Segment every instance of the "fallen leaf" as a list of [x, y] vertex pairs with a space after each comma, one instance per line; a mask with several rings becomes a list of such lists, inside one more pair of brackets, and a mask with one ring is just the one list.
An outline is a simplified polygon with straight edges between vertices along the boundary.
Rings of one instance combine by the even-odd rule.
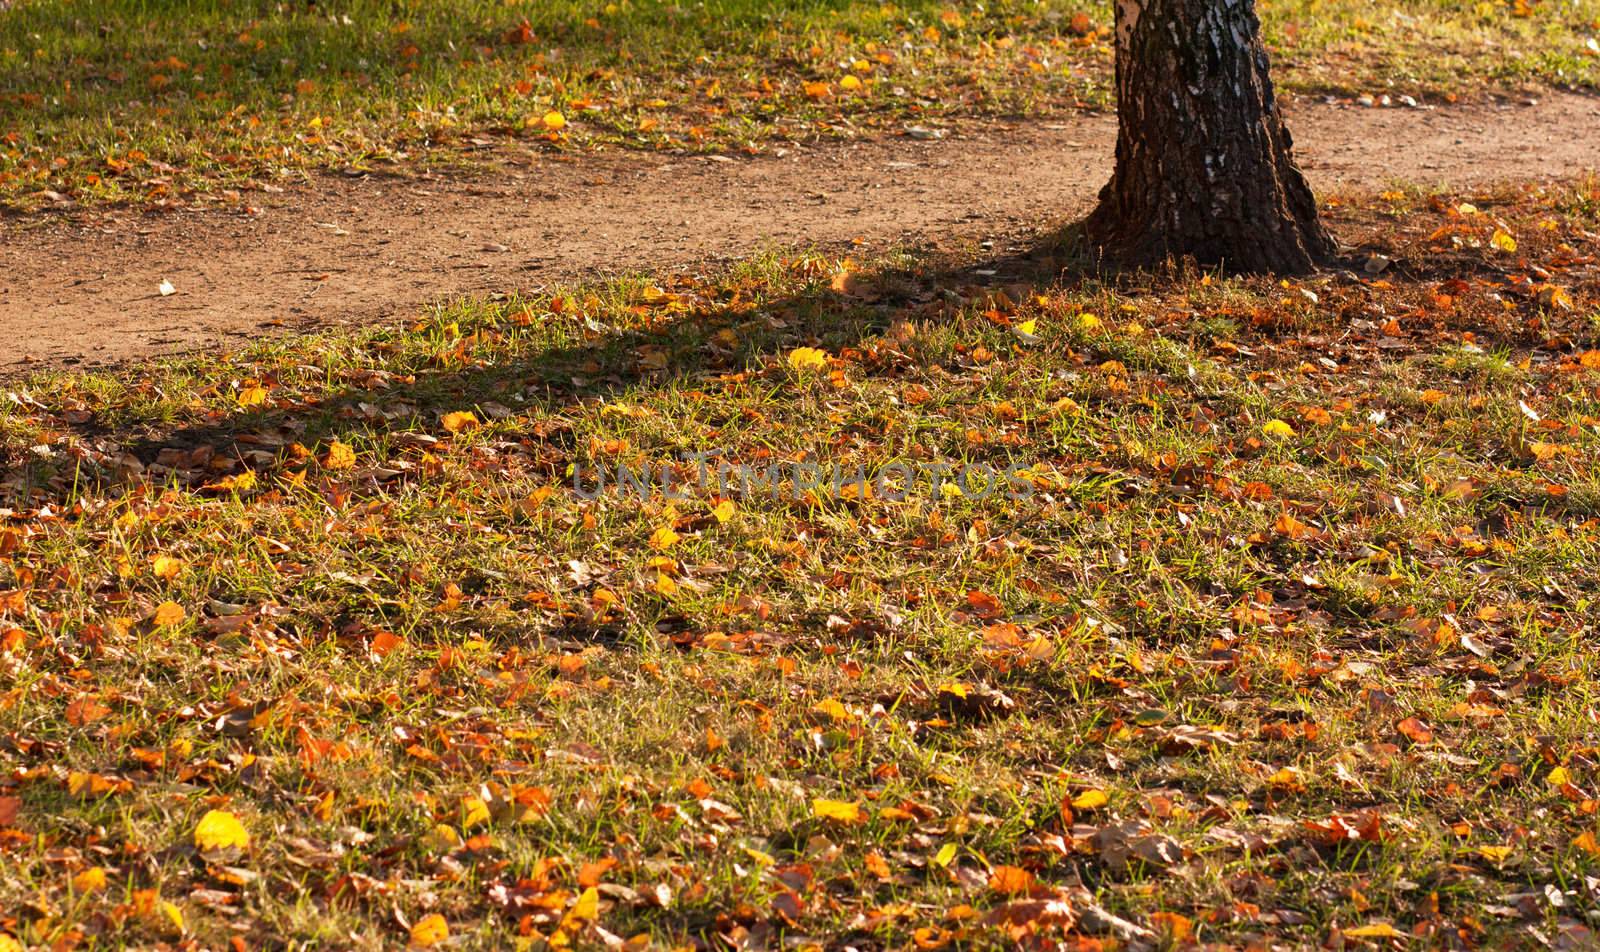
[[479, 421], [473, 413], [465, 411], [457, 411], [444, 414], [441, 420], [441, 424], [446, 431], [452, 433], [457, 433], [478, 425]]
[[859, 823], [865, 818], [859, 804], [855, 802], [824, 799], [814, 799], [812, 803], [813, 815], [819, 818], [850, 824]]
[[72, 887], [75, 892], [81, 894], [90, 894], [100, 892], [107, 888], [108, 882], [107, 874], [103, 868], [98, 866], [86, 868], [75, 874], [72, 880]]
[[1034, 882], [1033, 874], [1019, 867], [1002, 865], [994, 868], [991, 872], [989, 880], [989, 888], [996, 893], [1010, 895], [1028, 892]]
[[328, 470], [348, 470], [356, 465], [356, 455], [353, 448], [336, 439], [329, 444], [323, 463]]
[[233, 849], [247, 849], [250, 843], [250, 835], [238, 818], [229, 812], [215, 809], [207, 812], [196, 827], [193, 836], [196, 847], [203, 852]]
[[1102, 807], [1109, 803], [1109, 797], [1104, 791], [1097, 789], [1091, 789], [1083, 792], [1071, 800], [1070, 804], [1074, 810], [1089, 811]]
[[158, 606], [152, 616], [153, 623], [159, 627], [169, 627], [177, 625], [183, 622], [187, 616], [184, 608], [175, 602], [167, 601]]
[[1401, 938], [1405, 935], [1390, 924], [1381, 922], [1364, 926], [1342, 930], [1342, 934], [1346, 937], [1365, 938]]
[[819, 349], [807, 347], [800, 347], [791, 351], [788, 356], [788, 362], [791, 368], [798, 370], [824, 368], [827, 364], [827, 353]]
[[427, 948], [441, 944], [449, 938], [450, 934], [448, 923], [442, 915], [435, 913], [425, 916], [412, 925], [409, 934], [409, 942], [412, 947]]

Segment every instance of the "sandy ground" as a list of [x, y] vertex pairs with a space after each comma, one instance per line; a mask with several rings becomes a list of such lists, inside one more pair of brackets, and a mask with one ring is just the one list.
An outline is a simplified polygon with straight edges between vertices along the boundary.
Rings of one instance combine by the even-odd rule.
[[[430, 302], [466, 294], [532, 290], [553, 281], [614, 272], [684, 268], [771, 247], [959, 243], [1025, 231], [1085, 212], [1108, 175], [1116, 125], [1109, 115], [1087, 115], [1051, 123], [973, 122], [935, 140], [896, 137], [784, 149], [781, 155], [732, 159], [639, 154], [513, 155], [502, 173], [452, 177], [323, 176], [306, 186], [245, 196], [256, 211], [149, 212], [133, 209], [5, 218], [0, 225], [0, 374], [39, 364], [98, 364], [213, 346], [232, 346], [268, 334], [405, 318]], [[1534, 103], [1418, 109], [1301, 105], [1288, 112], [1301, 164], [1319, 191], [1402, 182], [1468, 188], [1497, 180], [1565, 177], [1600, 168], [1600, 99], [1556, 92]]]

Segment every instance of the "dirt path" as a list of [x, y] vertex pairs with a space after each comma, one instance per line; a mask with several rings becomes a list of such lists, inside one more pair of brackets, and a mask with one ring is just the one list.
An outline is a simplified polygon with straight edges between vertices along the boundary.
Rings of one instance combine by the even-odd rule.
[[[322, 177], [306, 188], [250, 196], [260, 214], [198, 212], [155, 214], [126, 210], [49, 223], [22, 219], [0, 220], [0, 374], [33, 362], [93, 364], [206, 346], [237, 344], [264, 334], [406, 316], [430, 301], [462, 294], [535, 288], [554, 279], [615, 271], [677, 267], [776, 245], [834, 246], [857, 238], [876, 248], [903, 241], [960, 241], [1011, 234], [1085, 209], [1108, 175], [1115, 121], [1107, 115], [1045, 124], [969, 123], [940, 140], [897, 138], [789, 149], [783, 156], [730, 160], [650, 155], [525, 156], [505, 174], [469, 180]], [[1300, 156], [1314, 187], [1373, 186], [1395, 180], [1468, 186], [1496, 179], [1554, 177], [1600, 168], [1600, 99], [1555, 93], [1532, 105], [1451, 107], [1425, 110], [1304, 105], [1290, 111]]]

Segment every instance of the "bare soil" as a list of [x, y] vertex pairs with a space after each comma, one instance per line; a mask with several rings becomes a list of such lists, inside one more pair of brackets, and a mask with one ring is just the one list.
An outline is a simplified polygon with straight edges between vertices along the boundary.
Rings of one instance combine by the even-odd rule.
[[[248, 194], [253, 212], [109, 210], [0, 219], [0, 375], [33, 365], [102, 364], [211, 346], [233, 346], [269, 334], [406, 318], [431, 302], [464, 295], [535, 290], [553, 281], [601, 274], [691, 267], [772, 247], [962, 243], [1014, 235], [1085, 213], [1109, 174], [1116, 124], [1110, 115], [1085, 115], [1054, 122], [972, 122], [952, 127], [942, 138], [894, 137], [786, 148], [773, 155], [737, 159], [618, 153], [565, 156], [520, 152], [492, 174], [411, 177], [325, 175], [289, 190]], [[1497, 181], [1560, 178], [1600, 168], [1600, 98], [1554, 92], [1535, 102], [1410, 109], [1303, 104], [1289, 110], [1301, 165], [1319, 192], [1407, 183], [1469, 189]]]

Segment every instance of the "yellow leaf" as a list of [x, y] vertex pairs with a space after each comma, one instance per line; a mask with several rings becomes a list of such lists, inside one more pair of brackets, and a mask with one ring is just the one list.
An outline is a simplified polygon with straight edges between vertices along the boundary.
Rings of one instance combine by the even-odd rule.
[[171, 580], [179, 574], [183, 567], [183, 563], [178, 559], [163, 555], [155, 557], [152, 561], [152, 571], [156, 576], [166, 580]]
[[440, 421], [447, 432], [456, 433], [478, 425], [479, 421], [473, 413], [465, 411], [456, 411], [445, 414]]
[[861, 89], [863, 84], [857, 76], [848, 74], [839, 79], [840, 88], [849, 91], [855, 91]]
[[194, 841], [197, 848], [203, 852], [233, 848], [246, 849], [250, 843], [250, 835], [238, 818], [226, 811], [218, 810], [211, 810], [204, 815], [194, 831]]
[[1083, 313], [1078, 316], [1078, 324], [1081, 329], [1087, 331], [1093, 331], [1098, 329], [1102, 326], [1102, 322], [1096, 315], [1089, 313]]
[[788, 362], [791, 367], [797, 370], [825, 368], [827, 364], [827, 353], [819, 349], [807, 347], [793, 349], [788, 356]]
[[240, 390], [235, 397], [239, 406], [244, 407], [258, 406], [264, 403], [268, 395], [266, 389], [258, 386], [252, 386]]
[[576, 922], [591, 922], [598, 918], [599, 910], [599, 897], [596, 887], [588, 887], [579, 897], [567, 914], [566, 920]]
[[934, 857], [934, 863], [942, 868], [947, 867], [954, 859], [958, 851], [958, 846], [954, 843], [945, 843]]
[[14, 938], [8, 934], [0, 932], [0, 952], [25, 952], [24, 947]]
[[442, 915], [435, 913], [426, 916], [416, 922], [410, 929], [410, 943], [412, 947], [426, 948], [436, 946], [449, 938], [450, 932], [448, 924]]
[[182, 912], [177, 905], [169, 901], [161, 900], [159, 904], [159, 910], [179, 932], [185, 931], [185, 920]]
[[542, 123], [544, 127], [552, 131], [560, 131], [568, 124], [563, 114], [557, 111], [550, 111], [545, 114], [542, 119]]
[[1296, 432], [1291, 425], [1281, 419], [1275, 419], [1266, 423], [1261, 429], [1264, 434], [1271, 437], [1281, 437], [1286, 438], [1295, 436]]
[[863, 813], [858, 803], [838, 800], [820, 799], [813, 799], [812, 806], [814, 816], [843, 823], [859, 823], [863, 818]]
[[1555, 766], [1546, 776], [1546, 783], [1551, 786], [1561, 786], [1571, 782], [1570, 772], [1563, 766]]
[[1303, 792], [1306, 788], [1297, 770], [1291, 767], [1283, 767], [1267, 778], [1268, 785], [1282, 791], [1295, 792]]
[[168, 600], [157, 607], [152, 617], [155, 625], [159, 627], [170, 627], [179, 624], [185, 620], [186, 612], [183, 606]]
[[1513, 846], [1491, 845], [1484, 845], [1476, 848], [1475, 853], [1496, 864], [1503, 863], [1513, 851]]
[[749, 846], [742, 846], [742, 850], [749, 858], [759, 866], [763, 868], [769, 867], [775, 865], [777, 861], [776, 858], [765, 852]]
[[662, 551], [669, 549], [679, 541], [681, 537], [670, 527], [665, 526], [653, 531], [648, 544], [653, 548]]
[[232, 491], [237, 492], [244, 492], [256, 487], [256, 476], [254, 472], [248, 470], [241, 473], [227, 477], [202, 487], [207, 490], [222, 492]]
[[1090, 811], [1105, 806], [1109, 801], [1109, 797], [1104, 791], [1097, 789], [1091, 789], [1083, 792], [1073, 799], [1070, 804], [1074, 810]]
[[89, 894], [104, 890], [108, 885], [106, 871], [97, 865], [85, 869], [77, 873], [72, 880], [72, 886], [74, 891], [80, 894]]
[[679, 586], [670, 576], [663, 572], [657, 574], [656, 579], [652, 587], [655, 593], [663, 597], [670, 597], [678, 592]]
[[1548, 308], [1559, 308], [1565, 310], [1573, 309], [1573, 303], [1570, 295], [1566, 289], [1556, 285], [1546, 285], [1539, 289], [1537, 297], [1540, 304]]
[[478, 826], [488, 824], [491, 820], [491, 815], [487, 804], [481, 799], [474, 797], [468, 797], [462, 801], [462, 829], [471, 829]]
[[712, 513], [719, 523], [725, 523], [734, 517], [736, 510], [736, 506], [734, 502], [730, 500], [724, 500], [712, 509]]
[[427, 834], [421, 838], [421, 842], [425, 847], [434, 852], [443, 853], [451, 852], [460, 847], [462, 840], [455, 828], [447, 824], [438, 824]]
[[1497, 228], [1491, 238], [1491, 243], [1493, 247], [1503, 252], [1510, 253], [1517, 251], [1517, 243], [1513, 236], [1503, 229]]
[[1376, 923], [1369, 925], [1343, 930], [1343, 935], [1347, 937], [1366, 938], [1399, 938], [1405, 935], [1387, 923]]
[[356, 455], [352, 448], [338, 440], [333, 440], [329, 446], [324, 461], [324, 466], [331, 470], [343, 470], [352, 468], [356, 463]]
[[827, 698], [814, 705], [813, 711], [824, 715], [836, 722], [849, 722], [855, 719], [846, 706], [838, 700], [833, 698]]

